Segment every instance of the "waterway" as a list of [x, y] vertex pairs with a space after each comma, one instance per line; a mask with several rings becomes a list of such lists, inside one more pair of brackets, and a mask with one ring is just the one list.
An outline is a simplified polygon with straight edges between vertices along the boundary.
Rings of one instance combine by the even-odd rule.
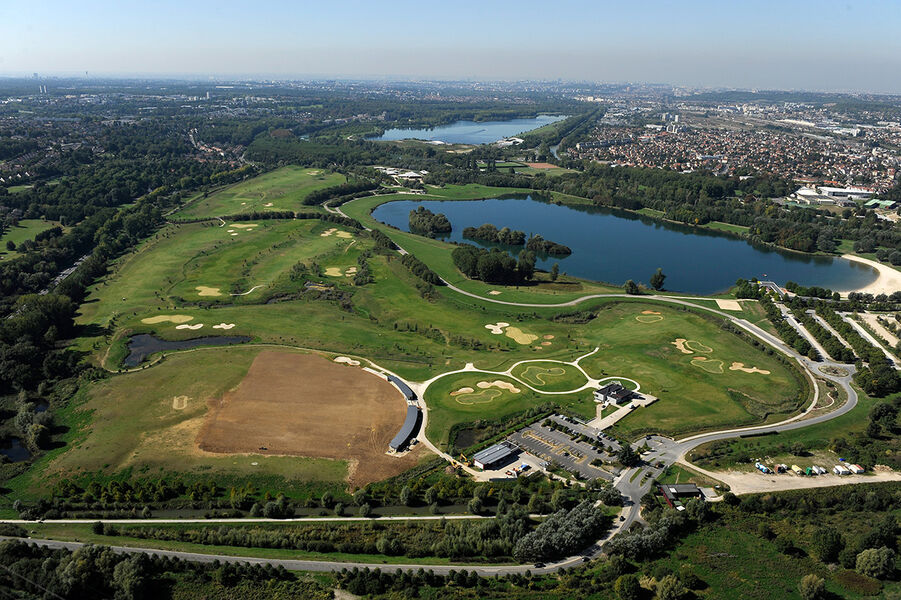
[[140, 334], [130, 338], [127, 346], [129, 353], [123, 362], [126, 367], [137, 367], [146, 357], [158, 352], [187, 349], [202, 346], [220, 346], [244, 343], [252, 339], [246, 336], [210, 336], [178, 341], [170, 341], [161, 339], [149, 334]]
[[11, 462], [20, 462], [28, 459], [31, 457], [31, 453], [25, 445], [23, 444], [21, 438], [9, 438], [0, 443], [0, 454], [6, 457]]
[[407, 139], [416, 139], [454, 144], [487, 144], [523, 133], [566, 118], [565, 116], [541, 115], [534, 118], [521, 118], [503, 121], [487, 121], [483, 122], [465, 121], [458, 121], [449, 125], [432, 128], [412, 129], [389, 129], [381, 136], [369, 139], [380, 141], [395, 141]]
[[465, 227], [491, 223], [500, 228], [504, 226], [569, 246], [574, 251], [568, 258], [538, 256], [537, 266], [548, 271], [556, 261], [561, 271], [577, 277], [620, 285], [629, 279], [645, 284], [659, 266], [666, 275], [665, 288], [671, 291], [705, 295], [726, 291], [739, 278], [777, 281], [782, 286], [789, 280], [804, 285], [817, 285], [835, 290], [854, 290], [876, 281], [877, 273], [870, 267], [839, 258], [809, 255], [754, 245], [733, 235], [675, 224], [664, 223], [624, 211], [585, 207], [575, 208], [537, 200], [529, 194], [475, 201], [396, 201], [381, 205], [373, 211], [373, 218], [407, 232], [409, 212], [421, 204], [436, 213], [444, 213], [452, 223], [453, 231], [440, 239], [489, 246], [461, 236]]

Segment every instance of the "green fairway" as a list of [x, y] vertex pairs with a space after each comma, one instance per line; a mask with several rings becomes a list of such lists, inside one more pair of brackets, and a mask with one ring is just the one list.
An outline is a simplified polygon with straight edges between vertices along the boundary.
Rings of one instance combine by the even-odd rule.
[[498, 419], [546, 403], [554, 403], [592, 419], [594, 415], [594, 403], [590, 391], [569, 395], [543, 395], [528, 389], [518, 382], [508, 377], [476, 372], [455, 374], [440, 378], [430, 385], [425, 395], [425, 400], [429, 408], [427, 431], [428, 438], [441, 447], [446, 448], [451, 427], [455, 424]]
[[295, 166], [287, 166], [246, 181], [229, 186], [214, 192], [207, 197], [202, 196], [194, 199], [174, 215], [174, 219], [188, 219], [221, 216], [249, 212], [263, 212], [269, 210], [286, 210], [297, 211], [303, 208], [302, 201], [310, 193], [317, 190], [345, 183], [346, 179], [343, 175], [322, 169], [312, 169]]
[[[592, 377], [623, 376], [635, 379], [641, 386], [641, 391], [660, 398], [659, 402], [636, 410], [615, 425], [618, 433], [630, 438], [645, 432], [656, 431], [671, 435], [693, 431], [761, 422], [772, 415], [786, 415], [799, 408], [800, 375], [775, 358], [720, 328], [719, 324], [687, 311], [675, 310], [660, 305], [635, 302], [616, 306], [601, 311], [599, 317], [591, 322], [591, 331], [601, 349], [580, 363]], [[635, 319], [646, 311], [659, 313], [660, 321], [645, 323]], [[680, 350], [678, 340], [687, 340], [685, 351]], [[770, 374], [743, 371], [755, 367]]]
[[575, 390], [583, 386], [587, 381], [584, 375], [577, 369], [570, 365], [544, 361], [539, 362], [531, 362], [518, 365], [512, 370], [512, 374], [517, 378], [542, 391], [550, 392]]
[[7, 250], [7, 242], [12, 241], [18, 247], [25, 241], [33, 240], [37, 234], [59, 225], [59, 222], [36, 219], [25, 219], [20, 221], [17, 225], [7, 229], [0, 238], [0, 260], [6, 260], [14, 258], [20, 255], [19, 252]]

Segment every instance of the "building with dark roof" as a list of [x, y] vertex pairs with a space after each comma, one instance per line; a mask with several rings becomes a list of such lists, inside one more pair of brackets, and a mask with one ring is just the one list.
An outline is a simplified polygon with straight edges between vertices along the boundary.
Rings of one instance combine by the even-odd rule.
[[490, 470], [508, 463], [518, 452], [518, 448], [506, 442], [494, 445], [477, 453], [473, 457], [473, 462], [476, 467], [486, 470]]
[[390, 449], [397, 452], [403, 449], [413, 436], [421, 421], [421, 413], [419, 408], [412, 405], [408, 405], [405, 421], [397, 435], [393, 438], [389, 444]]
[[416, 401], [416, 395], [408, 385], [402, 380], [394, 375], [388, 374], [387, 377], [388, 381], [394, 384], [405, 397], [408, 402]]
[[618, 382], [614, 382], [595, 390], [594, 395], [595, 401], [600, 403], [617, 405], [621, 402], [627, 402], [638, 396], [635, 392], [626, 388]]
[[663, 496], [667, 503], [678, 510], [683, 510], [681, 500], [687, 498], [704, 498], [704, 494], [696, 484], [662, 484], [658, 486], [658, 490]]

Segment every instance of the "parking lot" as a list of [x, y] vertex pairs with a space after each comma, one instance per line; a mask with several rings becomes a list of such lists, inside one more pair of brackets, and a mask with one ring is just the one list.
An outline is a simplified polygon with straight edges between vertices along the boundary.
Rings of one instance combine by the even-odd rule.
[[[613, 458], [609, 453], [600, 451], [587, 442], [571, 440], [571, 434], [546, 427], [539, 423], [533, 424], [511, 435], [507, 439], [525, 451], [546, 461], [555, 463], [564, 469], [588, 479], [602, 478], [609, 481], [613, 479], [615, 473], [591, 464], [595, 459], [607, 463], [613, 462]], [[556, 415], [552, 420], [565, 427], [571, 432], [589, 435], [591, 428], [578, 424], [571, 423]], [[610, 441], [603, 440], [604, 444], [610, 446]], [[597, 439], [596, 431], [591, 439]]]

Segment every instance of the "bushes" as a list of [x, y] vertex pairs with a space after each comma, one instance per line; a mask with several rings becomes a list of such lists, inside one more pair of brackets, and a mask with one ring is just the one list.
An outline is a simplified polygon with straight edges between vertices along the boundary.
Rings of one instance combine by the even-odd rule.
[[411, 254], [402, 255], [401, 263], [412, 273], [427, 283], [431, 285], [441, 286], [445, 285], [444, 281], [424, 263]]
[[561, 510], [550, 516], [532, 532], [520, 539], [514, 550], [514, 556], [518, 562], [525, 562], [562, 557], [581, 550], [594, 541], [603, 530], [609, 526], [609, 518], [596, 508], [590, 499], [582, 502], [570, 511]]
[[452, 259], [456, 267], [468, 277], [490, 283], [514, 285], [522, 281], [522, 275], [519, 270], [516, 260], [507, 253], [496, 248], [489, 251], [467, 244], [463, 244], [454, 249], [452, 253]]
[[359, 181], [357, 182], [350, 182], [314, 191], [307, 195], [303, 200], [303, 204], [308, 206], [319, 205], [331, 199], [346, 195], [352, 195], [361, 192], [370, 191], [378, 188], [379, 184], [374, 182], [366, 181]]
[[473, 227], [466, 227], [463, 231], [463, 237], [491, 243], [515, 246], [522, 246], [526, 243], [525, 233], [517, 230], [511, 230], [506, 227], [499, 230], [492, 224], [486, 223], [477, 228]]

